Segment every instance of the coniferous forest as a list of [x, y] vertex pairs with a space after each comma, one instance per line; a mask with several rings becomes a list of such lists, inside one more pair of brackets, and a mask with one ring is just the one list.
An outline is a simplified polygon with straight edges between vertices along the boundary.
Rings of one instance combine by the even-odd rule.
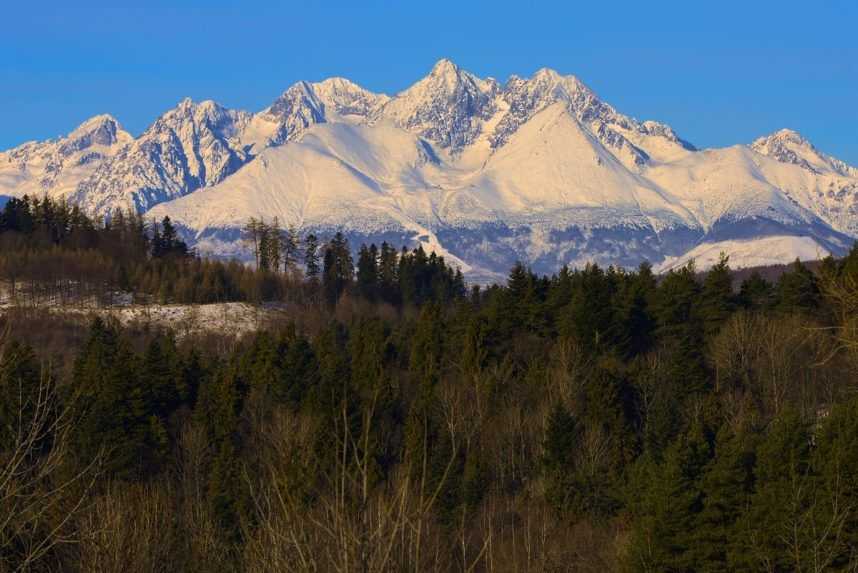
[[[503, 286], [472, 287], [437, 255], [385, 244], [352, 249], [344, 237], [301, 236], [274, 223], [249, 221], [245, 235], [256, 265], [202, 259], [189, 250], [168, 218], [156, 223], [118, 212], [105, 222], [94, 221], [73, 207], [47, 200], [12, 199], [0, 213], [0, 283], [14, 301], [0, 316], [0, 571], [173, 572], [517, 571], [770, 572], [858, 570], [858, 247], [842, 260], [826, 259], [810, 267], [797, 262], [772, 277], [756, 271], [738, 279], [726, 258], [706, 273], [690, 265], [657, 277], [646, 264], [634, 271], [588, 266], [539, 277], [517, 264]], [[44, 305], [109, 305], [118, 291], [148, 303], [280, 302], [290, 318], [246, 337], [220, 331], [181, 336], [164, 328], [124, 326], [105, 318], [82, 320], [47, 310]]]

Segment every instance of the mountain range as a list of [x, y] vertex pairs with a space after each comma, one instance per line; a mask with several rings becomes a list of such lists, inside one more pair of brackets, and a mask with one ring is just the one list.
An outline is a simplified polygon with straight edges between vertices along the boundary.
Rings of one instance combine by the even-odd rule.
[[504, 83], [478, 77], [443, 59], [424, 78], [395, 96], [376, 94], [340, 77], [316, 83], [297, 82], [260, 113], [226, 109], [214, 102], [184, 100], [136, 137], [124, 131], [117, 120], [105, 114], [88, 120], [64, 138], [24, 144], [0, 154], [0, 196], [47, 195], [76, 202], [92, 213], [106, 216], [118, 208], [132, 208], [150, 218], [172, 217], [188, 241], [202, 253], [217, 256], [247, 256], [240, 229], [250, 217], [264, 218], [324, 237], [343, 231], [354, 246], [370, 241], [423, 247], [443, 255], [475, 281], [499, 280], [518, 259], [542, 273], [589, 261], [631, 267], [647, 259], [662, 271], [694, 258], [704, 267], [726, 251], [735, 266], [772, 263], [846, 252], [858, 236], [858, 170], [822, 152], [796, 132], [785, 129], [747, 144], [715, 149], [698, 149], [665, 124], [638, 120], [617, 111], [576, 78], [544, 68], [529, 78], [511, 77]]

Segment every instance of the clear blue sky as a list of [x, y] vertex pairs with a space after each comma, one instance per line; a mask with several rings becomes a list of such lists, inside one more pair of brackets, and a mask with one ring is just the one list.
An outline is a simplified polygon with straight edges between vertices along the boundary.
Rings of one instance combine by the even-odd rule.
[[801, 132], [823, 150], [858, 166], [858, 1], [806, 1], [617, 2], [479, 2], [467, 0], [424, 2], [344, 2], [162, 1], [13, 1], [4, 4], [0, 29], [0, 148], [65, 133], [91, 115], [107, 112], [114, 115], [135, 135], [184, 96], [215, 100], [230, 107], [259, 111], [294, 81], [343, 75], [375, 91], [397, 92], [424, 75], [438, 58], [448, 57], [473, 73], [505, 80], [510, 74], [527, 75], [544, 66], [575, 74], [621, 112], [669, 123], [684, 137], [702, 148], [744, 142], [786, 126]]

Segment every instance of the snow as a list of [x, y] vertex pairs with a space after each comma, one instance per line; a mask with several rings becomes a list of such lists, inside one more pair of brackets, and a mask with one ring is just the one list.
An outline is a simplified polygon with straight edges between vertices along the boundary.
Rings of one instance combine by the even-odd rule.
[[[232, 336], [237, 337], [253, 332], [273, 320], [288, 317], [288, 311], [281, 305], [269, 305], [261, 306], [238, 302], [231, 303], [150, 305], [130, 304], [117, 297], [117, 304], [111, 306], [46, 304], [39, 305], [53, 314], [60, 315], [85, 322], [96, 316], [115, 318], [123, 325], [150, 326], [172, 329], [178, 337], [207, 332], [227, 333]], [[7, 300], [2, 300], [0, 304], [0, 317], [15, 306]]]
[[76, 191], [78, 185], [94, 173], [98, 166], [116, 154], [118, 150], [132, 141], [132, 136], [123, 130], [114, 117], [104, 114], [90, 118], [65, 136], [43, 142], [29, 142], [0, 154], [0, 194], [20, 197], [24, 195], [39, 196], [46, 194], [60, 198], [67, 197]]
[[749, 240], [730, 240], [701, 244], [690, 251], [678, 257], [670, 257], [654, 268], [655, 272], [664, 273], [684, 266], [693, 259], [696, 270], [707, 270], [719, 262], [722, 253], [729, 256], [729, 266], [734, 269], [790, 263], [796, 260], [809, 261], [822, 259], [830, 253], [810, 237], [794, 236], [780, 236], [776, 235]]
[[[564, 263], [592, 260], [628, 265], [645, 258], [658, 262], [719, 241], [798, 235], [834, 250], [846, 248], [858, 233], [858, 170], [821, 152], [795, 131], [783, 130], [747, 145], [697, 151], [667, 125], [625, 116], [603, 101], [577, 77], [542, 68], [530, 78], [511, 77], [505, 84], [477, 77], [444, 58], [425, 77], [395, 96], [373, 93], [344, 78], [293, 84], [267, 108], [255, 114], [223, 108], [214, 102], [183, 100], [136, 139], [115, 127], [115, 138], [104, 140], [105, 127], [119, 125], [109, 116], [92, 118], [65, 139], [27, 144], [0, 155], [0, 196], [42, 192], [71, 198], [99, 215], [130, 204], [150, 217], [172, 216], [202, 252], [219, 255], [242, 254], [237, 232], [252, 215], [326, 235], [339, 230], [354, 234], [356, 240], [384, 237], [437, 251], [473, 276], [499, 276], [517, 259], [551, 270]], [[806, 243], [788, 240], [784, 248], [802, 249]]]

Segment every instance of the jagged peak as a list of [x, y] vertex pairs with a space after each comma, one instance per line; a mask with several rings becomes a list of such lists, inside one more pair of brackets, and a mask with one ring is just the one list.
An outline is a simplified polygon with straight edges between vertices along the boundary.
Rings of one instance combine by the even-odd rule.
[[155, 127], [161, 125], [174, 125], [175, 122], [183, 123], [188, 121], [196, 123], [203, 121], [214, 121], [218, 123], [224, 121], [229, 121], [230, 118], [235, 119], [236, 114], [240, 114], [244, 112], [235, 112], [228, 109], [213, 100], [209, 99], [203, 100], [199, 102], [195, 102], [189, 97], [185, 97], [173, 108], [160, 116], [152, 126]]
[[336, 89], [353, 91], [370, 92], [349, 79], [339, 76], [333, 76], [311, 85], [314, 87], [321, 88]]
[[102, 114], [96, 115], [82, 122], [74, 131], [89, 131], [100, 127], [107, 124], [115, 125], [116, 127], [120, 127], [118, 120], [110, 114]]
[[531, 78], [531, 81], [537, 81], [553, 83], [563, 83], [567, 88], [570, 87], [578, 90], [582, 89], [590, 91], [585, 85], [577, 76], [570, 74], [562, 74], [551, 68], [543, 67], [536, 71]]
[[751, 148], [759, 153], [773, 158], [781, 162], [795, 164], [815, 173], [819, 173], [829, 169], [845, 176], [854, 177], [858, 174], [858, 169], [847, 164], [843, 161], [819, 151], [812, 143], [795, 130], [785, 128], [766, 136], [760, 137], [751, 144]]
[[316, 96], [325, 96], [346, 95], [354, 97], [356, 96], [374, 99], [387, 99], [386, 95], [377, 93], [367, 89], [344, 77], [335, 76], [309, 85]]
[[533, 75], [533, 79], [540, 78], [558, 79], [561, 75], [555, 70], [551, 68], [546, 67], [542, 67], [536, 71]]
[[756, 140], [760, 142], [771, 141], [784, 141], [804, 145], [810, 145], [808, 141], [798, 132], [792, 129], [787, 128], [783, 128], [767, 136], [762, 137]]
[[190, 97], [186, 96], [180, 101], [174, 109], [179, 110], [186, 111], [192, 109], [195, 105], [193, 101]]
[[461, 68], [449, 59], [444, 58], [438, 61], [433, 67], [429, 74], [402, 92], [397, 96], [402, 96], [431, 87], [436, 89], [442, 85], [448, 93], [455, 91], [464, 85], [471, 85], [481, 92], [490, 92], [496, 89], [499, 84], [492, 78], [483, 79]]
[[201, 100], [203, 101], [195, 102], [189, 97], [185, 97], [170, 111], [194, 112], [198, 111], [209, 112], [220, 112], [227, 111], [225, 107], [211, 99]]
[[289, 95], [298, 94], [308, 97], [314, 97], [315, 95], [312, 84], [304, 80], [299, 80], [287, 88], [284, 92], [281, 97]]
[[131, 140], [132, 136], [125, 131], [117, 120], [111, 114], [99, 114], [86, 120], [68, 134], [67, 139], [72, 140], [77, 140], [85, 138], [90, 142], [105, 145], [111, 145], [118, 142], [123, 142]]
[[751, 147], [759, 151], [772, 147], [779, 147], [788, 144], [792, 144], [816, 151], [812, 144], [797, 131], [789, 128], [783, 128], [773, 133], [758, 138], [752, 142]]
[[434, 65], [429, 75], [438, 76], [445, 76], [449, 74], [458, 74], [460, 70], [458, 66], [451, 60], [447, 58], [440, 58]]

